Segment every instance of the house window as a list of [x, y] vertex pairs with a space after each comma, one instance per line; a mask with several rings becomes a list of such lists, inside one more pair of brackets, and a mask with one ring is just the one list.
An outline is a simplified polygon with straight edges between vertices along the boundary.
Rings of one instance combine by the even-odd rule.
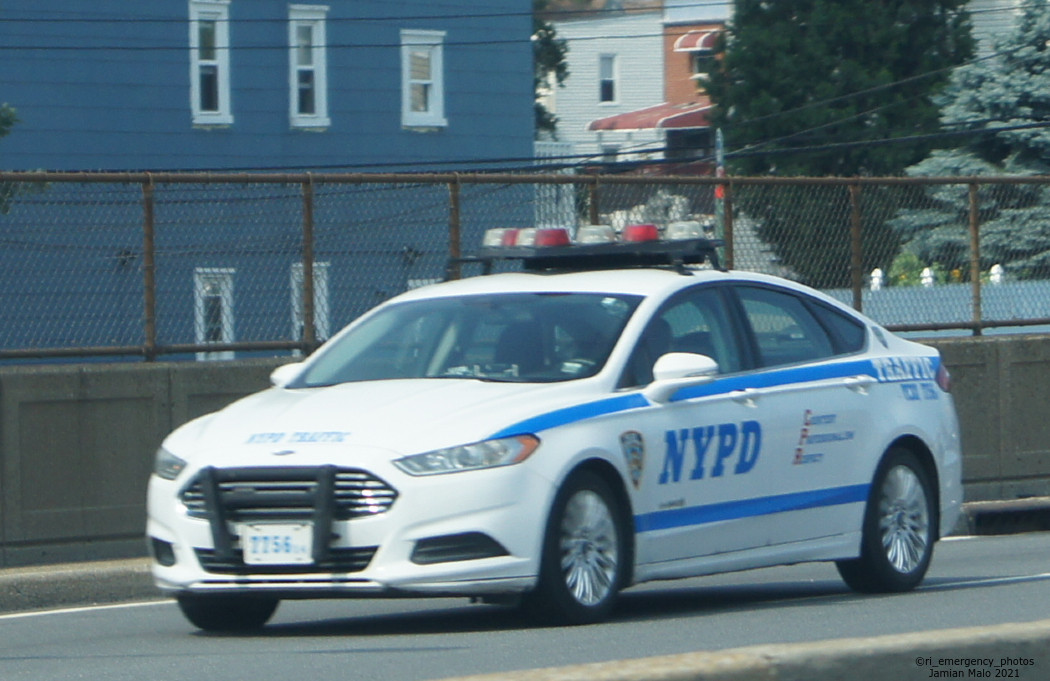
[[703, 51], [695, 51], [690, 53], [692, 78], [696, 83], [698, 89], [703, 90], [705, 82], [710, 78], [710, 73], [719, 66], [714, 52], [705, 50]]
[[[229, 343], [234, 341], [233, 292], [233, 277], [236, 270], [225, 268], [197, 268], [194, 272], [194, 315], [195, 339], [198, 344]], [[232, 359], [234, 355], [233, 351], [197, 352], [197, 360], [209, 360]]]
[[[313, 294], [313, 307], [315, 338], [318, 342], [322, 342], [330, 336], [329, 289], [329, 272], [330, 262], [315, 262], [313, 266], [314, 289]], [[303, 304], [304, 269], [302, 263], [293, 263], [291, 270], [291, 288], [292, 327], [293, 339], [303, 340], [305, 326]]]
[[599, 63], [600, 97], [600, 102], [605, 103], [612, 103], [616, 101], [616, 59], [615, 55], [601, 55]]
[[445, 115], [443, 69], [443, 48], [445, 31], [401, 30], [402, 86], [402, 124], [406, 127], [443, 127], [447, 125]]
[[327, 106], [327, 72], [325, 18], [328, 8], [323, 6], [291, 5], [289, 9], [290, 89], [290, 118], [292, 127], [327, 127], [330, 123]]
[[190, 14], [191, 109], [194, 123], [202, 125], [227, 125], [233, 122], [230, 99], [229, 48], [229, 0], [190, 0]]
[[709, 161], [713, 159], [715, 154], [715, 143], [713, 130], [709, 128], [693, 129], [667, 130], [666, 143], [664, 154], [665, 158], [679, 160], [702, 160]]

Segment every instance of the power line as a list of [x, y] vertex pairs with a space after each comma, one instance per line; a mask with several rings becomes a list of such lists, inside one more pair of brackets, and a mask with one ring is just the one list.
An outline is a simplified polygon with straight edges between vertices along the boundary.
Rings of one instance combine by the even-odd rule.
[[1050, 127], [1050, 122], [1031, 123], [974, 130], [941, 131], [943, 132], [880, 139], [876, 140], [830, 143], [816, 146], [796, 147], [786, 147], [774, 150], [760, 151], [743, 150], [736, 152], [726, 152], [726, 158], [737, 158], [772, 155], [827, 152], [827, 151], [879, 146], [903, 143], [912, 143], [927, 142], [965, 135], [972, 136], [976, 134], [996, 134], [1002, 132], [1030, 129], [1042, 129]]
[[[532, 12], [494, 12], [450, 15], [416, 15], [373, 17], [326, 17], [325, 23], [350, 23], [424, 21], [436, 21], [533, 16]], [[0, 17], [0, 24], [43, 23], [47, 24], [84, 23], [125, 24], [129, 23], [186, 25], [191, 21], [189, 17], [171, 18], [141, 18], [125, 19], [103, 18], [56, 18], [52, 16], [47, 18], [25, 19]], [[101, 50], [146, 51], [183, 50], [188, 46], [182, 43], [173, 46], [155, 45], [130, 46], [114, 45], [0, 45], [0, 50], [43, 50], [56, 51]], [[556, 36], [567, 43], [616, 39], [639, 39], [664, 37], [665, 31], [651, 33], [637, 33], [621, 35]], [[214, 20], [215, 23], [232, 25], [268, 23], [287, 23], [288, 17], [269, 18], [235, 18]], [[606, 14], [625, 15], [623, 10], [602, 8], [593, 10], [554, 10], [554, 14], [577, 17]], [[474, 46], [503, 45], [531, 42], [531, 38], [523, 40], [519, 39], [472, 41], [448, 41], [445, 45]], [[400, 43], [339, 44], [330, 42], [326, 47], [336, 49], [369, 49], [391, 47], [399, 47]], [[214, 49], [251, 50], [287, 49], [287, 45], [236, 45]], [[728, 6], [732, 3], [724, 0], [715, 0], [675, 6], [675, 8]], [[977, 10], [982, 13], [1003, 12], [1015, 12], [1014, 6]], [[725, 19], [731, 19], [728, 10]]]
[[[855, 98], [873, 94], [923, 79], [943, 74], [965, 66], [970, 66], [985, 61], [997, 59], [1025, 49], [1028, 45], [1021, 45], [1014, 48], [1003, 50], [974, 58], [960, 64], [922, 73], [903, 79], [823, 100], [807, 103], [794, 108], [741, 121], [732, 122], [736, 126], [743, 126], [780, 118], [818, 107], [824, 107]], [[761, 148], [783, 140], [800, 136], [816, 130], [834, 126], [885, 108], [882, 106], [862, 113], [844, 117], [807, 130], [801, 131], [770, 140], [765, 141], [746, 147], [736, 154], [757, 156], [767, 152], [762, 152]], [[999, 7], [969, 11], [970, 14], [999, 12], [1015, 14], [1023, 9], [1043, 6], [1043, 1], [1024, 4], [1012, 4]], [[851, 141], [840, 144], [853, 144]], [[895, 105], [903, 103], [898, 101]]]
[[[666, 8], [649, 10], [642, 8], [629, 9], [600, 7], [584, 9], [548, 9], [537, 12], [530, 11], [492, 12], [472, 12], [468, 14], [435, 14], [335, 17], [327, 18], [328, 22], [384, 22], [426, 20], [473, 19], [527, 17], [537, 16], [549, 21], [586, 18], [594, 16], [666, 12]], [[93, 17], [75, 16], [59, 17], [51, 10], [43, 10], [48, 16], [34, 17], [0, 17], [0, 24], [8, 23], [59, 24], [121, 23], [162, 24], [173, 23], [182, 24], [189, 20], [185, 17], [133, 17], [99, 16]], [[698, 0], [694, 2], [674, 5], [674, 10], [720, 7], [726, 7], [725, 17], [731, 18], [733, 0]], [[1018, 4], [1003, 0], [1007, 3], [998, 7], [965, 10], [969, 15], [1004, 13], [1013, 13], [1040, 4], [1036, 2], [1024, 4]], [[288, 21], [286, 17], [247, 17], [233, 19], [217, 20], [217, 24], [227, 22], [252, 24], [281, 23]]]
[[[743, 122], [741, 124], [756, 122], [766, 118], [783, 116], [813, 107], [830, 105], [847, 99], [875, 93], [913, 81], [939, 74], [954, 67], [949, 67], [903, 79], [864, 90], [817, 102], [808, 103], [800, 107]], [[879, 110], [884, 107], [879, 107], [860, 114], [857, 114], [804, 131], [800, 131], [731, 153], [737, 156], [748, 154], [753, 155], [768, 153], [794, 152], [807, 147], [788, 147], [783, 150], [774, 151], [761, 151], [761, 146], [766, 146], [797, 137], [845, 122], [855, 117], [865, 115]], [[79, 49], [104, 50], [112, 50], [112, 47], [100, 46], [69, 47], [65, 46], [42, 48], [3, 45], [0, 49], [46, 49], [50, 50], [61, 49], [75, 50]], [[515, 44], [523, 42], [519, 40], [446, 42], [445, 45], [488, 46], [503, 44]], [[388, 44], [352, 45], [329, 45], [330, 48], [338, 49], [400, 47], [400, 43], [386, 43]], [[472, 161], [455, 160], [430, 163], [431, 165], [476, 163], [501, 163], [509, 161], [514, 162], [527, 159], [497, 159], [489, 161]], [[439, 18], [476, 18], [500, 16], [520, 16], [532, 13], [491, 13], [489, 14], [453, 15]], [[156, 46], [122, 47], [116, 49], [147, 50], [188, 50], [188, 44], [175, 47]], [[288, 49], [287, 45], [274, 45], [270, 46], [235, 46], [230, 49], [239, 50], [277, 49], [283, 51]], [[835, 145], [871, 144], [869, 142], [853, 142], [830, 143], [821, 147], [808, 147], [809, 149], [828, 149]], [[378, 163], [344, 167], [392, 167], [400, 164]], [[603, 40], [608, 36], [581, 36], [565, 40]], [[618, 38], [658, 37], [664, 33], [617, 36]], [[1014, 7], [979, 10], [983, 13], [1015, 11]], [[186, 18], [147, 20], [186, 24]], [[274, 19], [240, 20], [250, 22], [286, 22], [286, 18]], [[698, 2], [695, 6], [712, 6], [726, 4], [721, 2]], [[1008, 51], [972, 60], [966, 63], [973, 63], [1010, 52]], [[35, 20], [50, 23], [67, 20], [50, 18]], [[379, 20], [406, 20], [406, 17], [380, 17]], [[581, 157], [593, 159], [601, 154], [588, 154]], [[0, 23], [19, 21], [17, 19], [0, 19]], [[82, 21], [95, 22], [95, 19], [75, 19], [71, 21]], [[366, 21], [369, 19], [345, 19], [345, 21]], [[107, 19], [96, 19], [101, 22], [113, 22]], [[661, 151], [653, 147], [652, 152]], [[894, 140], [880, 140], [888, 143]]]
[[[560, 170], [598, 167], [627, 169], [633, 167], [649, 165], [683, 165], [715, 162], [715, 155], [707, 154], [669, 159], [644, 159], [621, 161], [601, 161], [601, 152], [538, 157], [532, 156], [479, 159], [461, 159], [393, 162], [389, 161], [361, 163], [317, 164], [306, 163], [265, 166], [227, 166], [160, 168], [165, 172], [277, 172], [307, 169], [313, 171], [361, 170], [361, 171], [420, 167], [435, 168], [459, 167], [464, 172], [554, 172]], [[817, 145], [791, 146], [765, 150], [750, 148], [724, 152], [727, 159], [823, 152], [853, 148], [874, 147], [906, 143], [930, 142], [962, 136], [987, 135], [1020, 130], [1050, 128], [1050, 121], [987, 128], [969, 127], [962, 129], [916, 135], [844, 142], [831, 142]], [[617, 150], [619, 155], [655, 154], [665, 153], [673, 149], [665, 145], [639, 144]], [[997, 119], [984, 119], [958, 124], [973, 126], [985, 124]], [[426, 169], [418, 174], [426, 174], [435, 171]], [[118, 172], [128, 172], [125, 167]]]
[[[503, 18], [541, 17], [549, 21], [607, 15], [620, 15], [638, 13], [654, 13], [662, 10], [603, 8], [584, 9], [549, 9], [540, 11], [478, 12], [455, 14], [435, 14], [335, 17], [325, 19], [330, 22], [387, 22]], [[0, 23], [71, 24], [82, 24], [99, 23], [184, 24], [189, 20], [185, 17], [134, 17], [120, 18], [112, 16], [77, 16], [57, 17], [52, 10], [43, 10], [48, 16], [34, 17], [0, 17]], [[726, 7], [726, 17], [731, 13], [733, 0], [698, 0], [692, 3], [675, 5], [675, 9]], [[287, 17], [247, 17], [215, 20], [219, 23], [256, 24], [281, 23], [287, 22]], [[376, 3], [387, 7], [387, 2]]]
[[[785, 117], [814, 108], [824, 107], [852, 99], [880, 92], [923, 79], [953, 71], [962, 67], [975, 65], [981, 62], [1000, 58], [1025, 49], [1028, 45], [1021, 45], [1016, 47], [974, 58], [962, 63], [926, 72], [888, 83], [822, 100], [807, 103], [797, 107], [740, 121], [731, 122], [735, 126], [744, 126]], [[860, 117], [893, 106], [898, 106], [909, 101], [914, 101], [914, 97], [907, 100], [877, 107], [868, 111], [843, 117], [812, 128], [769, 140], [756, 143], [746, 147], [738, 153], [754, 156], [763, 155], [761, 149], [782, 140], [797, 137], [813, 131], [838, 125], [854, 118]], [[1032, 58], [1037, 59], [1039, 54]]]

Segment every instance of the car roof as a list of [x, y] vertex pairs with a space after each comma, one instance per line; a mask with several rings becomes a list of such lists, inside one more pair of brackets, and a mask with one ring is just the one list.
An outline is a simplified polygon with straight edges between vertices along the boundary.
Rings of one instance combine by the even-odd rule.
[[512, 272], [474, 276], [424, 287], [405, 293], [397, 299], [429, 298], [494, 293], [532, 292], [586, 292], [641, 295], [646, 297], [709, 279], [720, 279], [724, 273], [712, 271], [699, 271], [685, 275], [668, 270], [654, 269], [629, 269], [554, 273]]
[[679, 290], [699, 283], [731, 281], [771, 284], [813, 295], [838, 307], [845, 307], [839, 302], [809, 287], [781, 278], [752, 272], [715, 270], [710, 268], [688, 269], [685, 273], [665, 268], [631, 268], [627, 269], [579, 271], [556, 273], [517, 272], [481, 275], [418, 288], [398, 296], [393, 300], [402, 301], [498, 293], [542, 292], [588, 292], [663, 298]]

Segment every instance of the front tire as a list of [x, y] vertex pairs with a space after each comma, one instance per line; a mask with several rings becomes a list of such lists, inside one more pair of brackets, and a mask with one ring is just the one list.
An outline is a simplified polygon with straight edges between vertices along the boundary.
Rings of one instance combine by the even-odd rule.
[[609, 484], [601, 476], [589, 471], [580, 471], [570, 476], [557, 494], [547, 523], [537, 588], [525, 597], [525, 606], [529, 612], [540, 619], [563, 624], [586, 624], [603, 620], [611, 613], [619, 590], [624, 586], [628, 540], [623, 513]]
[[240, 632], [256, 630], [264, 626], [273, 615], [279, 603], [278, 599], [267, 597], [253, 597], [238, 595], [218, 595], [180, 594], [177, 598], [178, 606], [187, 620], [197, 627], [205, 631], [228, 632]]
[[877, 470], [865, 511], [860, 558], [836, 562], [838, 571], [848, 586], [857, 591], [868, 593], [890, 593], [913, 590], [923, 579], [931, 561], [938, 519], [929, 475], [914, 454], [902, 448], [894, 448], [889, 451]]

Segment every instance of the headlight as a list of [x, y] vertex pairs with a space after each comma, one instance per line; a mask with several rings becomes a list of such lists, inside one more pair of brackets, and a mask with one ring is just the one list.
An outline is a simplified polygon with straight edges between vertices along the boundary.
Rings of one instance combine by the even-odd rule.
[[482, 469], [510, 465], [523, 461], [539, 446], [539, 439], [530, 434], [453, 447], [404, 457], [393, 462], [401, 470], [413, 476], [432, 475]]
[[157, 450], [155, 460], [154, 473], [160, 477], [167, 480], [174, 480], [185, 468], [188, 463], [162, 447]]

